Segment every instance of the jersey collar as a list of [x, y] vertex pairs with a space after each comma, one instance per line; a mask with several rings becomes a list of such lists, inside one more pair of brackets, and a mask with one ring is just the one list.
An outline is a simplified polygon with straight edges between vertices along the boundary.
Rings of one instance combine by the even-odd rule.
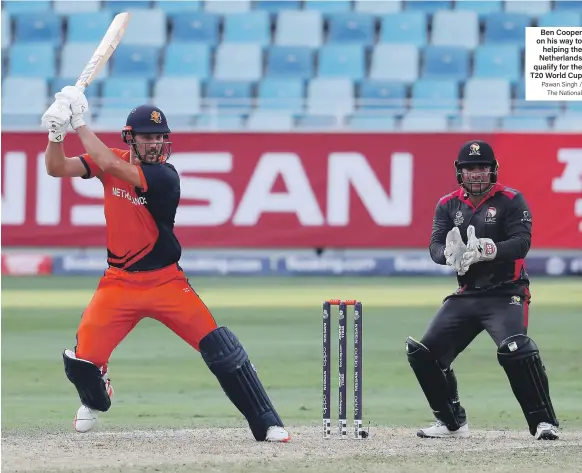
[[477, 206], [474, 206], [469, 197], [469, 193], [462, 187], [457, 191], [457, 196], [459, 200], [475, 210], [481, 206], [485, 202], [499, 192], [503, 192], [501, 191], [506, 187], [499, 183], [495, 183], [486, 195], [482, 199]]

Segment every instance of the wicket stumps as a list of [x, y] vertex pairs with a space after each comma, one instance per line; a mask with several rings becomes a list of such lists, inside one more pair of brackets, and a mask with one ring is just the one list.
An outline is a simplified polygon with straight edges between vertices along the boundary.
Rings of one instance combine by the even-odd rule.
[[363, 314], [362, 303], [354, 300], [347, 300], [331, 299], [323, 303], [323, 351], [322, 355], [323, 377], [323, 403], [322, 407], [323, 421], [323, 438], [331, 438], [331, 363], [330, 359], [331, 353], [331, 307], [337, 305], [339, 310], [338, 327], [338, 400], [339, 434], [340, 438], [347, 438], [347, 342], [346, 333], [348, 312], [347, 307], [354, 306], [354, 333], [353, 337], [354, 375], [354, 425], [353, 438], [358, 439], [367, 438], [367, 434], [362, 428], [362, 318]]

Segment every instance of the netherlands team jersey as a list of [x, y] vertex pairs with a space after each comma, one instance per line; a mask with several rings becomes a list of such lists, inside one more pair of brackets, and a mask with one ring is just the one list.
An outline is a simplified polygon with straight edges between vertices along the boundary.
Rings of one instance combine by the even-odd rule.
[[[104, 189], [104, 209], [106, 224], [108, 262], [109, 266], [123, 269], [127, 271], [146, 271], [159, 269], [178, 262], [181, 255], [181, 247], [174, 233], [175, 217], [180, 198], [180, 182], [178, 173], [172, 165], [167, 163], [139, 163], [138, 168], [142, 185], [138, 188], [108, 174], [103, 173], [87, 153], [79, 156], [87, 171], [83, 179], [96, 177], [102, 182]], [[130, 162], [130, 150], [110, 149], [120, 159]]]

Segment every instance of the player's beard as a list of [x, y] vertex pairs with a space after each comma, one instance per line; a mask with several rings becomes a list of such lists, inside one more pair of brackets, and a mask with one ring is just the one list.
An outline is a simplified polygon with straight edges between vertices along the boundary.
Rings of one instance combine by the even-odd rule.
[[463, 176], [463, 186], [468, 193], [472, 195], [479, 196], [484, 194], [488, 192], [492, 186], [491, 179], [491, 171], [486, 171], [484, 172], [479, 172], [471, 173], [467, 176]]

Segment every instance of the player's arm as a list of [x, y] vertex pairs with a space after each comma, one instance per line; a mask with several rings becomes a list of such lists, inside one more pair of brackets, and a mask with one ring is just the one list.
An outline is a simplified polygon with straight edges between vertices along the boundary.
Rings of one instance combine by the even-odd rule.
[[446, 265], [446, 259], [444, 255], [444, 252], [446, 244], [446, 236], [453, 226], [445, 206], [439, 201], [436, 207], [434, 215], [429, 249], [432, 260], [436, 263], [442, 265]]
[[89, 173], [87, 166], [81, 159], [80, 157], [66, 157], [64, 150], [63, 142], [57, 142], [49, 141], [48, 145], [45, 152], [45, 165], [48, 175], [55, 177], [88, 177]]
[[521, 259], [525, 258], [530, 248], [531, 242], [531, 237], [532, 223], [530, 209], [525, 199], [522, 194], [517, 194], [510, 202], [503, 224], [507, 239], [496, 243], [497, 249], [497, 254], [496, 259], [513, 260]]
[[118, 178], [134, 186], [141, 188], [145, 186], [143, 175], [138, 167], [121, 159], [96, 136], [85, 124], [76, 128], [76, 132], [80, 139], [87, 153], [98, 167], [105, 173]]

